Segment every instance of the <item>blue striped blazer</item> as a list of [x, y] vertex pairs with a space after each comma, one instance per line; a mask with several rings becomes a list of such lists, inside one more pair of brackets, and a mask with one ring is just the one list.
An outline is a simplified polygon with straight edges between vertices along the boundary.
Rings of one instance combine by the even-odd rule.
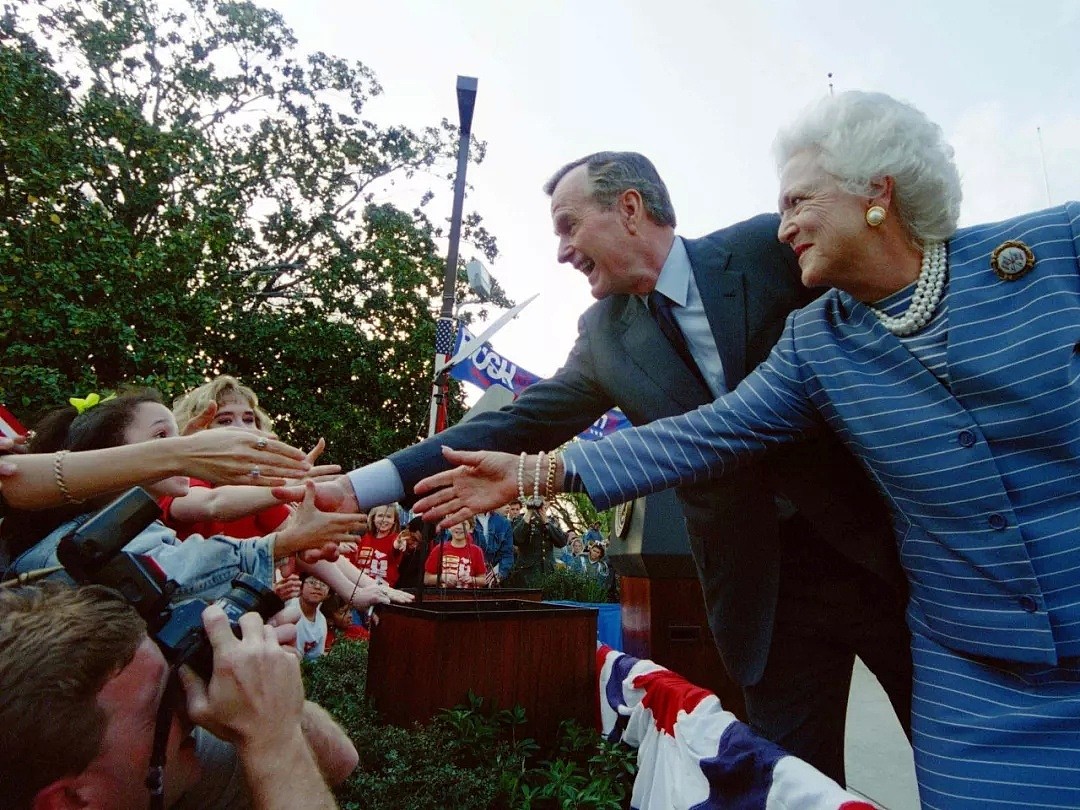
[[[862, 463], [887, 498], [910, 591], [908, 618], [913, 630], [957, 651], [1018, 661], [1053, 664], [1080, 651], [1080, 203], [1070, 203], [1008, 221], [959, 230], [949, 244], [947, 383], [938, 380], [861, 302], [835, 289], [788, 317], [784, 334], [768, 359], [733, 392], [693, 412], [616, 434], [605, 442], [575, 444], [565, 452], [569, 486], [584, 489], [600, 509], [668, 487], [721, 476], [742, 461], [822, 430], [832, 430]], [[999, 280], [989, 264], [993, 248], [1010, 239], [1024, 241], [1037, 257], [1033, 271], [1014, 281]]]

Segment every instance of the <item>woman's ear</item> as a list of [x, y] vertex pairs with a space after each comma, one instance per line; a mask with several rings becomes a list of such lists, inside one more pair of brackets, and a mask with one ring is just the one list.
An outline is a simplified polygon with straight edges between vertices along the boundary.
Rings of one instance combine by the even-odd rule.
[[871, 189], [868, 207], [875, 206], [880, 206], [887, 211], [891, 211], [890, 206], [895, 187], [895, 182], [892, 176], [887, 175], [871, 181]]

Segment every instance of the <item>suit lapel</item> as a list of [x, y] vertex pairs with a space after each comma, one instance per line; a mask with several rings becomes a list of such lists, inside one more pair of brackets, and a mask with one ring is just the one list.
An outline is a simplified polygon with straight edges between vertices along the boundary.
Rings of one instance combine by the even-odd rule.
[[620, 321], [622, 332], [619, 336], [627, 357], [631, 358], [640, 371], [659, 386], [684, 410], [691, 410], [712, 399], [712, 395], [680, 358], [642, 302], [635, 297], [629, 297]]
[[741, 271], [727, 269], [731, 256], [730, 252], [713, 244], [699, 247], [700, 240], [685, 241], [698, 289], [722, 364], [728, 389], [733, 390], [746, 375], [746, 338], [747, 332], [746, 311], [745, 278]]

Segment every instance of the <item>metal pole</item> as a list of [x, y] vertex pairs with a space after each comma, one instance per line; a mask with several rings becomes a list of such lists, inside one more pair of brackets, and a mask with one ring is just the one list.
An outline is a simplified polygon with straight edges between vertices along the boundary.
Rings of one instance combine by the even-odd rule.
[[[455, 183], [448, 251], [439, 321], [437, 325], [435, 360], [435, 371], [429, 416], [429, 437], [436, 433], [439, 410], [448, 394], [448, 381], [447, 366], [453, 352], [456, 323], [454, 316], [455, 293], [461, 226], [472, 121], [478, 82], [475, 77], [458, 76], [456, 85], [459, 116], [458, 162]], [[423, 561], [427, 559], [434, 533], [432, 523], [425, 523], [422, 534], [421, 552]], [[441, 556], [436, 575], [436, 588], [442, 585]], [[422, 603], [425, 587], [422, 577], [417, 600]]]
[[456, 334], [454, 315], [455, 291], [466, 173], [471, 135], [471, 127], [478, 81], [475, 77], [458, 76], [456, 84], [459, 115], [458, 165], [455, 180], [447, 261], [443, 284], [442, 303], [437, 330], [435, 365], [435, 378], [429, 415], [429, 436], [436, 434], [436, 423], [440, 405], [448, 390], [448, 385], [443, 371], [453, 351], [453, 340]]

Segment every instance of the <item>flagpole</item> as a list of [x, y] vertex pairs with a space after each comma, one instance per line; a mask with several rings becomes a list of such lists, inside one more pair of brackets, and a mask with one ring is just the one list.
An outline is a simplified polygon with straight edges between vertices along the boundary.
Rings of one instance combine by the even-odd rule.
[[[454, 316], [456, 283], [466, 173], [468, 160], [472, 121], [478, 82], [477, 78], [458, 75], [456, 84], [459, 118], [458, 160], [455, 181], [448, 250], [442, 297], [442, 303], [436, 333], [434, 365], [434, 376], [429, 413], [429, 438], [446, 428], [449, 391], [449, 362], [453, 353], [456, 334], [456, 320]], [[422, 534], [421, 559], [426, 561], [434, 534], [432, 523], [425, 523]], [[441, 564], [436, 571], [436, 588], [441, 587], [442, 569]], [[422, 603], [425, 587], [421, 577], [417, 601]]]
[[437, 327], [434, 365], [435, 373], [429, 417], [429, 437], [445, 429], [448, 392], [448, 376], [445, 371], [454, 348], [454, 340], [456, 336], [456, 322], [454, 312], [457, 269], [466, 174], [471, 136], [471, 127], [478, 82], [477, 78], [458, 75], [456, 84], [459, 116], [459, 130], [458, 161], [455, 182], [448, 251], [442, 296], [442, 303]]

